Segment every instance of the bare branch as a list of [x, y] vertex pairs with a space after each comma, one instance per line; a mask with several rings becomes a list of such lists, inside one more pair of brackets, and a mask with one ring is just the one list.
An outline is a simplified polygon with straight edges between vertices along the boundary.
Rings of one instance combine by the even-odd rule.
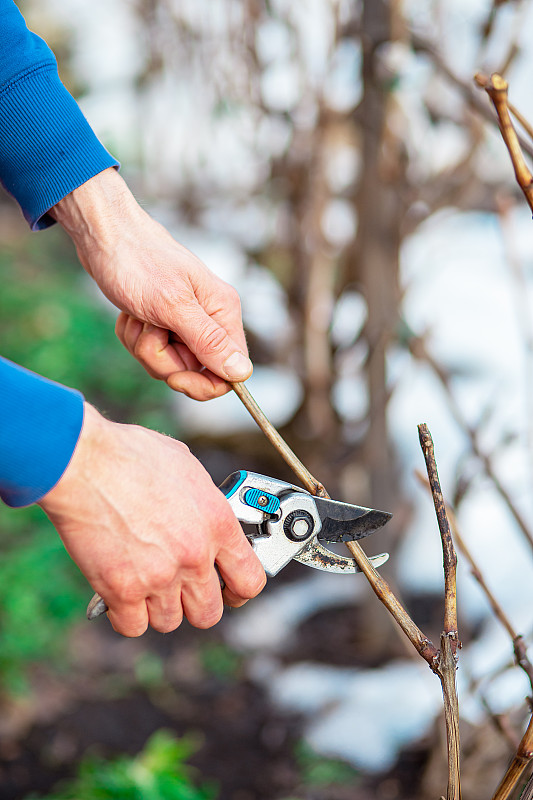
[[444, 704], [448, 759], [448, 783], [446, 800], [461, 800], [460, 773], [459, 711], [455, 677], [456, 673], [456, 654], [458, 643], [456, 576], [457, 559], [452, 539], [435, 458], [433, 440], [426, 424], [420, 424], [418, 428], [420, 443], [425, 459], [429, 483], [434, 503], [442, 544], [445, 589], [443, 630], [441, 636], [441, 648], [435, 663], [435, 670], [440, 678]]
[[[385, 580], [375, 569], [358, 542], [346, 542], [347, 546], [359, 567], [366, 577], [376, 595], [386, 607], [419, 653], [439, 677], [443, 694], [448, 750], [448, 783], [446, 800], [461, 800], [459, 745], [459, 727], [458, 704], [455, 677], [456, 670], [457, 628], [456, 595], [455, 577], [456, 573], [456, 558], [437, 472], [431, 436], [426, 426], [422, 424], [419, 428], [421, 442], [434, 492], [434, 499], [442, 542], [445, 577], [445, 604], [444, 629], [441, 635], [441, 648], [438, 652], [435, 647], [416, 625], [398, 600]], [[319, 486], [328, 497], [323, 486], [309, 473], [268, 420], [243, 384], [232, 384], [241, 400], [278, 451], [313, 494]]]
[[526, 768], [530, 763], [533, 756], [533, 715], [530, 719], [528, 726], [520, 743], [516, 754], [498, 788], [493, 796], [492, 800], [508, 800]]
[[[434, 662], [438, 654], [437, 649], [415, 624], [394, 594], [385, 580], [375, 569], [360, 545], [356, 542], [346, 542], [347, 546], [359, 567], [369, 582], [376, 595], [386, 607], [409, 639], [417, 651], [434, 671], [435, 666]], [[306, 489], [312, 494], [327, 497], [327, 493], [322, 484], [313, 477], [289, 447], [276, 429], [267, 418], [243, 383], [233, 383], [232, 387], [263, 432], [278, 452], [299, 478]]]
[[517, 182], [522, 190], [531, 209], [533, 212], [533, 176], [527, 166], [514, 128], [509, 114], [508, 95], [508, 84], [499, 74], [495, 73], [490, 78], [478, 72], [475, 77], [476, 83], [487, 92], [493, 103], [497, 114], [501, 133], [508, 150], [513, 166]]
[[460, 774], [460, 752], [458, 699], [456, 685], [456, 664], [455, 649], [457, 645], [457, 636], [452, 633], [447, 633], [443, 631], [441, 635], [441, 648], [438, 659], [437, 673], [441, 681], [444, 706], [447, 741], [448, 763], [448, 783], [446, 800], [461, 800]]
[[442, 542], [445, 586], [445, 606], [443, 628], [444, 633], [455, 638], [455, 643], [452, 647], [454, 656], [457, 648], [457, 609], [456, 586], [456, 571], [457, 559], [453, 544], [435, 459], [432, 437], [426, 424], [420, 424], [418, 428], [420, 442], [424, 456]]
[[[505, 612], [490, 589], [481, 571], [475, 561], [462, 536], [459, 529], [456, 516], [450, 505], [446, 503], [445, 508], [453, 534], [453, 538], [459, 549], [470, 565], [472, 575], [483, 591], [495, 616], [506, 630], [512, 640], [516, 664], [522, 668], [528, 677], [533, 691], [533, 667], [527, 655], [527, 646], [523, 636], [516, 631]], [[417, 478], [426, 488], [431, 489], [429, 482], [420, 472], [416, 471]]]
[[323, 485], [315, 479], [288, 445], [260, 408], [243, 382], [235, 382], [230, 385], [267, 438], [297, 476], [307, 491], [316, 496], [327, 497], [327, 493]]
[[[476, 93], [472, 86], [458, 75], [453, 70], [447, 63], [439, 51], [437, 46], [430, 41], [416, 34], [412, 37], [413, 44], [416, 49], [427, 54], [440, 72], [458, 89], [466, 102], [470, 107], [475, 109], [478, 113], [488, 121], [492, 123], [497, 123], [497, 117], [492, 110], [489, 103], [483, 102]], [[518, 136], [522, 149], [533, 157], [533, 146], [522, 137]]]

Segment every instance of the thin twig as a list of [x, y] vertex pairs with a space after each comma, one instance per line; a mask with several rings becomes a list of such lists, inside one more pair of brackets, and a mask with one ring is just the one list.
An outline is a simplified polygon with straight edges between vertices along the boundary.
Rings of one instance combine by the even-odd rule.
[[[516, 664], [521, 667], [528, 677], [533, 693], [533, 666], [527, 655], [527, 645], [523, 635], [517, 632], [503, 609], [489, 587], [482, 573], [474, 559], [463, 538], [459, 528], [456, 516], [450, 505], [445, 503], [446, 512], [453, 534], [453, 539], [462, 554], [469, 564], [472, 575], [483, 591], [495, 616], [508, 633], [512, 641]], [[418, 479], [426, 488], [430, 489], [429, 481], [417, 470], [415, 474]]]
[[426, 464], [429, 483], [434, 503], [442, 545], [445, 590], [443, 630], [441, 634], [441, 648], [436, 660], [435, 669], [441, 682], [444, 704], [448, 759], [448, 775], [447, 800], [461, 800], [460, 775], [460, 759], [459, 716], [456, 683], [456, 654], [458, 643], [456, 575], [457, 559], [451, 534], [437, 468], [432, 437], [426, 424], [420, 424], [418, 428], [420, 442]]
[[285, 441], [274, 426], [268, 419], [249, 391], [244, 382], [235, 382], [230, 384], [234, 391], [267, 438], [301, 481], [305, 489], [315, 496], [326, 497], [327, 493], [324, 486], [314, 478]]
[[[448, 64], [440, 52], [438, 46], [433, 42], [417, 34], [413, 34], [412, 38], [413, 46], [417, 49], [425, 53], [429, 56], [436, 67], [461, 93], [467, 104], [474, 109], [484, 118], [493, 124], [498, 122], [498, 119], [491, 108], [490, 103], [484, 103], [469, 82], [465, 81], [457, 74], [453, 70]], [[526, 141], [523, 136], [517, 135], [523, 150], [533, 157], [533, 147], [530, 142]]]
[[490, 78], [478, 72], [475, 77], [476, 84], [484, 89], [492, 101], [497, 114], [501, 133], [508, 150], [514, 170], [517, 182], [522, 190], [531, 210], [533, 211], [533, 176], [527, 166], [520, 145], [517, 134], [510, 119], [508, 100], [508, 84], [499, 74], [495, 73]]
[[[434, 661], [438, 653], [437, 649], [415, 624], [394, 594], [386, 581], [377, 571], [358, 542], [346, 542], [347, 546], [361, 571], [367, 579], [376, 595], [389, 611], [424, 660], [434, 669]], [[266, 416], [243, 383], [233, 383], [232, 387], [268, 439], [299, 478], [304, 486], [311, 494], [329, 497], [323, 485], [313, 477], [287, 444]]]
[[507, 771], [498, 788], [493, 796], [492, 800], [508, 800], [516, 787], [517, 784], [533, 757], [533, 716], [532, 716], [516, 753]]
[[[456, 570], [456, 558], [447, 521], [430, 434], [427, 426], [423, 425], [418, 427], [429, 474], [434, 487], [434, 498], [442, 541], [445, 576], [445, 606], [444, 629], [441, 635], [441, 647], [440, 652], [415, 624], [394, 594], [385, 580], [374, 568], [367, 556], [357, 542], [346, 542], [347, 546], [360, 569], [366, 577], [375, 593], [400, 626], [418, 652], [440, 678], [443, 695], [448, 748], [448, 783], [446, 800], [461, 800], [459, 756], [459, 724], [457, 695], [455, 678], [456, 668], [456, 651], [458, 643], [455, 576]], [[267, 437], [300, 478], [305, 475], [305, 483], [312, 490], [321, 485], [306, 469], [287, 446], [281, 436], [268, 420], [243, 385], [238, 383], [238, 395], [254, 417]]]
[[[443, 552], [443, 563], [445, 583], [445, 605], [443, 629], [445, 634], [457, 636], [457, 608], [456, 585], [456, 573], [457, 559], [453, 544], [435, 459], [432, 437], [426, 424], [418, 425], [420, 443], [424, 456], [440, 532]], [[455, 655], [458, 641], [452, 649]]]

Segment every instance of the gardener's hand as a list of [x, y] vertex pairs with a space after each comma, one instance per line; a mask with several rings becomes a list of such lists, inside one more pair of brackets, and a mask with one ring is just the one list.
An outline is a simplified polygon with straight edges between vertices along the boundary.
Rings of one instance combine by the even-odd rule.
[[153, 376], [168, 382], [171, 387], [199, 400], [204, 400], [224, 394], [229, 389], [227, 381], [244, 381], [252, 372], [242, 324], [239, 296], [233, 288], [213, 274], [198, 258], [174, 240], [170, 234], [141, 208], [116, 170], [108, 168], [62, 199], [50, 212], [72, 237], [82, 264], [104, 293], [124, 314], [119, 317], [116, 330], [122, 342]]
[[262, 566], [246, 538], [226, 499], [197, 460], [182, 443], [141, 427], [110, 422], [86, 403], [83, 429], [71, 462], [57, 485], [39, 502], [58, 531], [68, 551], [92, 586], [106, 601], [112, 626], [125, 636], [140, 636], [149, 625], [160, 631], [168, 632], [178, 627], [184, 614], [195, 627], [206, 628], [218, 623], [224, 608], [215, 562], [225, 583], [224, 600], [228, 605], [238, 606], [259, 593], [266, 582]]

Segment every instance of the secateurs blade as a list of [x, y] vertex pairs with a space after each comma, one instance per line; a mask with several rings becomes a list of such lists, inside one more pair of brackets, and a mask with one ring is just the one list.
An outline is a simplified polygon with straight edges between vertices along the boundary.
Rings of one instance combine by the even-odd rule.
[[[337, 554], [321, 545], [321, 541], [332, 543], [352, 541], [366, 537], [382, 527], [392, 517], [390, 513], [314, 496], [300, 488], [280, 480], [243, 470], [231, 474], [220, 486], [240, 522], [245, 526], [253, 526], [252, 530], [244, 529], [247, 537], [260, 560], [267, 575], [274, 576], [293, 559], [310, 567], [335, 573], [354, 573], [360, 571], [354, 559]], [[388, 561], [388, 553], [382, 553], [370, 558], [375, 568]]]
[[[340, 555], [324, 547], [321, 542], [335, 543], [353, 541], [366, 537], [385, 525], [391, 517], [390, 513], [314, 496], [305, 490], [277, 479], [244, 470], [230, 474], [219, 487], [226, 497], [235, 515], [243, 526], [246, 535], [268, 576], [274, 576], [293, 559], [310, 567], [334, 573], [355, 573], [361, 570], [353, 558]], [[87, 608], [87, 618], [93, 619], [107, 611], [107, 605], [99, 595], [95, 595]], [[369, 558], [376, 569], [388, 560], [388, 553], [382, 553]]]

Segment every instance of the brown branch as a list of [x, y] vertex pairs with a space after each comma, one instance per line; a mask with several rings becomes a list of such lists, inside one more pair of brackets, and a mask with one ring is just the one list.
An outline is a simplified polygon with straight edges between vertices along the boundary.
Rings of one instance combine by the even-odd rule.
[[443, 630], [441, 634], [441, 648], [435, 663], [435, 670], [441, 682], [444, 704], [448, 759], [448, 777], [447, 800], [461, 800], [460, 777], [460, 753], [458, 701], [455, 678], [456, 674], [456, 654], [458, 643], [456, 576], [457, 559], [451, 534], [437, 468], [432, 437], [426, 424], [422, 424], [418, 426], [420, 443], [425, 459], [429, 483], [434, 503], [442, 544], [445, 591]]
[[441, 635], [441, 648], [438, 658], [437, 673], [440, 679], [444, 703], [445, 721], [447, 740], [448, 766], [448, 783], [446, 800], [461, 800], [460, 770], [459, 710], [455, 676], [456, 676], [456, 664], [455, 649], [457, 645], [457, 635], [443, 631]]
[[423, 633], [414, 622], [392, 591], [385, 579], [378, 573], [358, 542], [347, 542], [346, 544], [361, 571], [365, 575], [378, 599], [382, 602], [411, 642], [421, 657], [426, 661], [433, 671], [435, 671], [435, 660], [438, 655], [438, 650], [434, 645]]
[[[446, 503], [445, 508], [453, 534], [453, 539], [469, 564], [472, 575], [483, 591], [495, 616], [508, 633], [512, 641], [516, 664], [521, 667], [528, 677], [533, 693], [533, 665], [529, 660], [527, 653], [527, 645], [522, 634], [517, 632], [503, 609], [492, 592], [466, 544], [459, 529], [456, 516], [450, 505]], [[430, 489], [430, 485], [422, 473], [415, 471], [416, 477], [426, 488]]]
[[[418, 426], [420, 444], [424, 455], [442, 543], [445, 586], [445, 606], [443, 628], [444, 633], [457, 637], [457, 609], [456, 586], [456, 573], [457, 559], [453, 544], [435, 459], [432, 437], [426, 424], [422, 424]], [[457, 648], [457, 639], [453, 648], [454, 656]]]
[[498, 788], [493, 796], [492, 800], [508, 800], [516, 787], [518, 782], [533, 758], [533, 716], [532, 716], [514, 757], [507, 771]]
[[266, 416], [249, 391], [244, 382], [235, 382], [230, 384], [245, 407], [267, 438], [297, 476], [307, 491], [316, 496], [323, 497], [328, 496], [324, 486], [315, 479], [288, 445]]
[[497, 114], [501, 133], [508, 150], [514, 170], [516, 179], [526, 198], [531, 210], [533, 211], [533, 176], [527, 166], [519, 143], [517, 134], [510, 119], [508, 100], [508, 84], [499, 74], [495, 73], [490, 78], [478, 72], [475, 77], [476, 84], [484, 89], [491, 99]]
[[[456, 650], [458, 645], [455, 578], [456, 574], [456, 559], [437, 472], [431, 437], [426, 425], [420, 425], [419, 429], [422, 446], [434, 492], [434, 499], [442, 542], [445, 577], [445, 604], [444, 629], [441, 635], [441, 647], [440, 652], [414, 623], [385, 580], [375, 569], [358, 542], [347, 542], [347, 547], [375, 593], [404, 632], [420, 655], [440, 678], [443, 696], [448, 749], [448, 783], [446, 800], [461, 800], [459, 748], [459, 727], [458, 704], [455, 679], [456, 669]], [[317, 487], [321, 487], [327, 497], [324, 487], [309, 473], [268, 420], [242, 384], [233, 384], [234, 389], [268, 438], [286, 461], [301, 479], [305, 477], [305, 484], [315, 494]]]
[[[424, 53], [430, 58], [437, 70], [445, 76], [448, 81], [458, 89], [468, 106], [473, 109], [489, 122], [496, 125], [499, 120], [489, 104], [482, 101], [470, 82], [463, 80], [447, 63], [436, 44], [423, 36], [413, 33], [412, 38], [413, 47], [417, 50]], [[533, 145], [518, 134], [519, 143], [524, 151], [533, 157]]]
[[[347, 546], [361, 571], [367, 579], [376, 595], [391, 614], [424, 660], [434, 669], [434, 661], [438, 654], [437, 649], [412, 620], [383, 577], [378, 573], [360, 545], [356, 542], [346, 542]], [[246, 386], [242, 383], [232, 383], [232, 387], [263, 432], [289, 466], [291, 467], [306, 489], [312, 494], [325, 497], [329, 496], [322, 484], [313, 477], [287, 444], [276, 429], [270, 422], [255, 401]]]

